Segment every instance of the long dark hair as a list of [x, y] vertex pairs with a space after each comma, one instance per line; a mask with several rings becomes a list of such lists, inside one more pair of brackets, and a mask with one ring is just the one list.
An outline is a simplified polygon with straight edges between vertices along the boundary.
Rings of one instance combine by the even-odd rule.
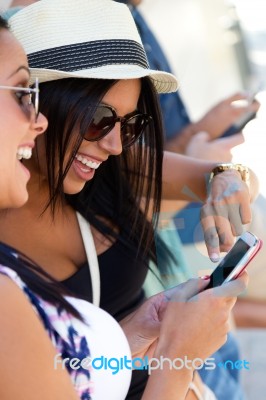
[[[63, 308], [77, 318], [82, 319], [79, 313], [64, 297], [64, 295], [72, 295], [67, 289], [37, 265], [25, 255], [10, 246], [0, 242], [0, 265], [5, 266], [15, 271], [29, 288], [44, 299], [58, 306]], [[7, 21], [0, 16], [0, 31], [3, 29], [10, 30]]]
[[[100, 166], [92, 181], [87, 182], [82, 191], [75, 195], [64, 195], [63, 182], [83, 139], [82, 138], [92, 118], [92, 114], [88, 111], [88, 104], [98, 105], [106, 93], [118, 81], [114, 80], [70, 78], [42, 83], [40, 87], [41, 93], [40, 110], [49, 119], [49, 125], [44, 139], [46, 144], [46, 161], [50, 194], [50, 198], [46, 207], [51, 207], [53, 214], [58, 206], [66, 200], [102, 233], [110, 238], [121, 240], [124, 244], [138, 249], [138, 255], [142, 257], [147, 256], [156, 262], [156, 254], [154, 242], [154, 229], [157, 225], [158, 216], [160, 209], [162, 182], [163, 131], [160, 111], [156, 92], [150, 79], [146, 77], [141, 80], [142, 86], [138, 106], [139, 111], [152, 115], [153, 121], [146, 129], [138, 143], [118, 156], [110, 156], [107, 161]], [[118, 228], [118, 234], [104, 223], [102, 216]], [[65, 154], [71, 143], [71, 154], [65, 161]], [[149, 223], [148, 210], [154, 216], [153, 221]], [[37, 156], [39, 148], [37, 138]]]

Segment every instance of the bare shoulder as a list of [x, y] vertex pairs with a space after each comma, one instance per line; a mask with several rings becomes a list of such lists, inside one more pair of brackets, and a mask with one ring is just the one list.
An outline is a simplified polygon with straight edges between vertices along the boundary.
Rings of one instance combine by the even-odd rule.
[[[1, 273], [0, 274], [0, 321], [3, 322], [6, 317], [8, 322], [10, 322], [14, 319], [21, 318], [25, 321], [25, 316], [24, 312], [31, 314], [33, 311], [33, 309], [22, 290], [11, 278]], [[22, 316], [19, 311], [23, 312]], [[3, 327], [2, 322], [1, 325]], [[1, 335], [1, 329], [0, 332]]]
[[42, 400], [47, 399], [62, 399], [76, 400], [77, 397], [67, 372], [61, 369], [55, 370], [54, 365], [54, 359], [56, 351], [40, 319], [22, 289], [11, 279], [7, 276], [0, 274], [0, 373], [1, 400], [6, 400], [12, 398], [26, 398], [30, 400], [36, 399], [36, 393], [38, 393], [38, 399]]
[[[9, 277], [5, 275], [0, 273], [0, 323], [2, 328], [0, 331], [1, 336], [1, 331], [12, 327], [13, 323], [20, 324], [21, 322], [22, 326], [27, 326], [28, 323], [34, 323], [35, 320], [36, 325], [41, 324], [33, 308], [26, 295], [20, 287]], [[17, 329], [13, 332], [17, 335]]]

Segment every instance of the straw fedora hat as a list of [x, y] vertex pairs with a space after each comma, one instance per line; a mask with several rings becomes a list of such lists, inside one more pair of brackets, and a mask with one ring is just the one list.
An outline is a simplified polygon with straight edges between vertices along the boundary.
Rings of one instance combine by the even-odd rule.
[[42, 82], [72, 77], [81, 78], [110, 79], [131, 79], [149, 76], [153, 83], [158, 93], [164, 93], [176, 91], [178, 86], [175, 76], [169, 73], [150, 69], [148, 63], [145, 51], [131, 13], [126, 5], [110, 0], [41, 0], [21, 10], [11, 17], [9, 21], [11, 29], [17, 38], [22, 44], [28, 56], [32, 81], [37, 77]]

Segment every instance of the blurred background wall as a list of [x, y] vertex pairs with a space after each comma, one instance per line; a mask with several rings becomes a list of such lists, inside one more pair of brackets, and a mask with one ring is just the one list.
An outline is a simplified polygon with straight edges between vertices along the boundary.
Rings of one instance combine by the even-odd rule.
[[[143, 0], [140, 8], [153, 29], [164, 48], [168, 56], [172, 66], [180, 81], [180, 89], [193, 118], [197, 118], [212, 105], [217, 101], [238, 90], [248, 89], [257, 85], [253, 66], [249, 59], [245, 35], [242, 34], [241, 27], [232, 1], [216, 0]], [[239, 5], [243, 4], [244, 0], [239, 0]], [[254, 4], [253, 0], [250, 4]]]
[[168, 57], [172, 67], [180, 82], [180, 91], [192, 118], [197, 119], [214, 104], [225, 97], [239, 90], [259, 91], [258, 99], [262, 104], [256, 119], [248, 123], [244, 131], [246, 141], [244, 145], [236, 147], [233, 151], [235, 161], [249, 165], [257, 174], [260, 180], [261, 192], [266, 196], [265, 160], [266, 134], [265, 130], [266, 122], [266, 15], [265, 0], [142, 0], [140, 9], [158, 38]]

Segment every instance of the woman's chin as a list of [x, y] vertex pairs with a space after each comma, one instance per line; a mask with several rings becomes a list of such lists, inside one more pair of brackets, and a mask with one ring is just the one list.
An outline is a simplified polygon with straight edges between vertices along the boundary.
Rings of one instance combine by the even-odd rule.
[[85, 185], [86, 182], [84, 182], [82, 183], [64, 183], [64, 193], [70, 195], [74, 195], [80, 193], [83, 189]]
[[2, 209], [15, 208], [13, 209], [19, 208], [25, 205], [28, 200], [29, 196], [27, 190], [25, 189], [26, 190], [22, 190], [18, 191], [12, 196], [5, 198], [0, 199], [0, 208]]

